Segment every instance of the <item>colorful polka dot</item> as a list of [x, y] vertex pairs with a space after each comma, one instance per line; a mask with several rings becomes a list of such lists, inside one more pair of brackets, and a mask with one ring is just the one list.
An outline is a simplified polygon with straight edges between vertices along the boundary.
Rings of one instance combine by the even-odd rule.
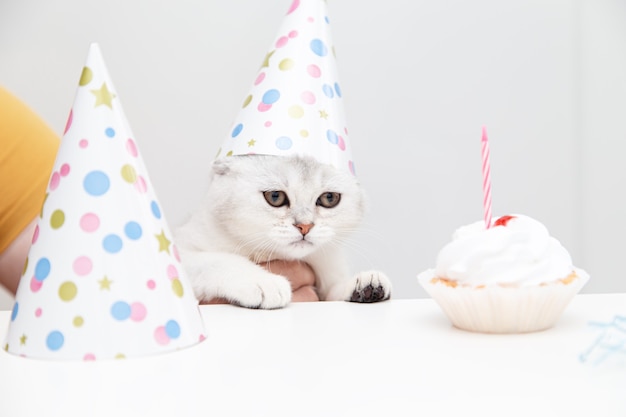
[[157, 343], [161, 345], [166, 345], [168, 344], [170, 340], [168, 336], [166, 331], [165, 326], [160, 326], [156, 328], [154, 333], [154, 337]]
[[19, 303], [17, 302], [15, 302], [11, 313], [11, 319], [9, 320], [13, 321], [15, 320], [18, 314], [19, 310]]
[[288, 42], [289, 38], [285, 36], [281, 36], [276, 42], [275, 44], [276, 48], [281, 48], [285, 46]]
[[239, 123], [233, 130], [231, 134], [231, 137], [235, 138], [236, 137], [240, 134], [243, 129], [243, 124]]
[[172, 280], [171, 286], [173, 291], [175, 295], [182, 298], [184, 294], [182, 283], [178, 278]]
[[338, 144], [337, 144], [340, 150], [345, 151], [346, 149], [346, 145], [345, 141], [342, 136], [338, 136]]
[[46, 345], [50, 350], [55, 351], [61, 349], [64, 343], [64, 338], [63, 334], [59, 331], [56, 331], [56, 330], [49, 333], [46, 339]]
[[109, 189], [110, 185], [110, 181], [108, 176], [104, 172], [100, 171], [92, 171], [86, 175], [83, 184], [85, 191], [89, 194], [93, 196], [100, 196], [106, 193]]
[[307, 66], [307, 71], [310, 76], [315, 78], [319, 78], [321, 75], [321, 70], [318, 66], [314, 64], [311, 64]]
[[291, 40], [292, 39], [298, 36], [298, 32], [295, 30], [293, 30], [289, 32], [288, 36]]
[[94, 361], [96, 360], [96, 356], [92, 353], [88, 353], [84, 355], [83, 360], [86, 361]]
[[132, 139], [129, 138], [126, 143], [126, 149], [129, 154], [134, 157], [137, 157], [138, 155], [138, 151], [137, 147], [135, 143]]
[[71, 109], [69, 114], [63, 134], [65, 135], [70, 128], [72, 124], [73, 118], [73, 109]]
[[179, 277], [177, 268], [173, 265], [169, 264], [167, 268], [167, 275], [169, 279], [173, 279]]
[[123, 245], [122, 241], [120, 237], [114, 234], [109, 234], [111, 235], [106, 236], [103, 241], [103, 247], [107, 252], [112, 253], [117, 253], [121, 250]]
[[293, 0], [293, 1], [287, 13], [287, 15], [291, 14], [293, 12], [298, 8], [300, 4], [300, 0]]
[[306, 91], [302, 92], [300, 97], [302, 101], [306, 104], [313, 104], [316, 102], [316, 98], [314, 94], [310, 91]]
[[63, 211], [61, 210], [55, 210], [52, 214], [50, 220], [50, 224], [53, 229], [58, 229], [63, 226], [65, 219], [65, 215]]
[[147, 183], [144, 177], [142, 176], [138, 176], [136, 181], [134, 185], [138, 192], [142, 193], [146, 193], [147, 191]]
[[53, 191], [57, 189], [60, 182], [60, 174], [57, 172], [53, 172], [51, 176], [49, 187], [51, 191], [52, 190]]
[[131, 314], [131, 306], [127, 303], [123, 301], [118, 301], [113, 304], [111, 308], [111, 314], [113, 318], [119, 321], [125, 320], [129, 318]]
[[61, 300], [67, 302], [72, 300], [76, 297], [77, 293], [77, 287], [74, 283], [70, 281], [66, 281], [59, 286], [58, 294]]
[[264, 94], [262, 98], [262, 102], [265, 104], [273, 104], [278, 101], [280, 97], [280, 93], [278, 90], [274, 89], [270, 89]]
[[329, 142], [333, 144], [337, 144], [339, 140], [338, 135], [333, 131], [329, 129], [328, 131], [327, 129], [327, 135], [326, 135]]
[[152, 290], [156, 288], [156, 282], [153, 280], [151, 279], [147, 281], [146, 286], [151, 290]]
[[73, 320], [73, 325], [76, 327], [82, 327], [82, 326], [84, 323], [84, 318], [80, 316], [75, 316]]
[[313, 52], [314, 53], [319, 56], [322, 57], [326, 56], [328, 54], [328, 50], [326, 46], [322, 40], [318, 39], [313, 39], [310, 43], [310, 48]]
[[248, 95], [242, 104], [242, 108], [244, 108], [248, 106], [252, 100], [252, 95]]
[[43, 284], [43, 282], [38, 280], [34, 277], [32, 277], [30, 283], [30, 287], [31, 291], [36, 293], [37, 292], [40, 290]]
[[136, 302], [131, 304], [130, 308], [131, 310], [130, 315], [130, 319], [135, 322], [139, 322], [144, 320], [147, 314], [147, 310], [144, 304], [139, 302]]
[[110, 138], [112, 138], [114, 137], [116, 133], [114, 129], [110, 127], [109, 126], [106, 130], [105, 128], [105, 135]]
[[87, 139], [81, 139], [79, 142], [79, 147], [83, 149], [88, 147], [89, 142], [88, 141]]
[[41, 317], [42, 313], [42, 309], [41, 308], [37, 308], [35, 311], [35, 317]]
[[42, 281], [47, 278], [49, 274], [51, 269], [51, 265], [49, 260], [46, 258], [41, 258], [37, 263], [35, 267], [35, 279], [39, 281]]
[[79, 256], [74, 260], [73, 265], [73, 270], [77, 275], [82, 276], [88, 275], [92, 271], [93, 265], [92, 261], [89, 257], [85, 256]]
[[161, 212], [157, 202], [156, 201], [152, 201], [150, 205], [152, 213], [156, 219], [160, 219], [161, 217]]
[[299, 132], [299, 133], [301, 137], [306, 138], [309, 136], [309, 132], [306, 130], [304, 129]]
[[134, 240], [141, 238], [142, 234], [142, 229], [138, 222], [131, 221], [126, 224], [124, 230], [125, 233], [128, 238]]
[[334, 96], [334, 92], [333, 88], [329, 85], [328, 84], [324, 84], [322, 87], [323, 93], [329, 98], [333, 98]]
[[278, 66], [280, 70], [285, 71], [291, 70], [294, 66], [295, 64], [293, 60], [291, 59], [288, 58], [281, 60]]
[[302, 107], [298, 105], [294, 105], [289, 108], [288, 113], [291, 118], [296, 118], [294, 119], [302, 118], [304, 114], [304, 111]]
[[257, 106], [257, 108], [260, 112], [264, 112], [270, 110], [272, 106], [271, 104], [267, 104], [262, 102]]
[[341, 89], [338, 83], [335, 83], [334, 86], [335, 91], [338, 97], [342, 97], [342, 94]]
[[282, 137], [277, 138], [275, 143], [277, 148], [281, 150], [287, 150], [291, 148], [293, 144], [293, 142], [290, 138], [286, 136], [282, 136]]
[[90, 233], [95, 231], [99, 228], [100, 224], [100, 220], [98, 216], [94, 213], [86, 213], [81, 217], [80, 222], [80, 228], [84, 231]]
[[36, 225], [32, 238], [32, 240], [31, 244], [35, 244], [37, 242], [39, 235], [39, 230], [40, 232], [39, 225]]
[[81, 74], [79, 82], [79, 86], [84, 86], [90, 83], [93, 77], [93, 73], [91, 69], [90, 68], [85, 66], [82, 71]]
[[[266, 75], [264, 72], [260, 72], [255, 80], [254, 85], [257, 85], [261, 83], [265, 79]], [[250, 96], [249, 96], [250, 98], [252, 97]]]
[[127, 164], [122, 167], [121, 171], [121, 175], [123, 179], [127, 182], [131, 184], [135, 183], [137, 179], [137, 175], [135, 169], [132, 165]]
[[181, 332], [179, 324], [174, 320], [171, 320], [166, 323], [165, 328], [166, 333], [169, 338], [174, 339], [178, 338], [179, 337]]

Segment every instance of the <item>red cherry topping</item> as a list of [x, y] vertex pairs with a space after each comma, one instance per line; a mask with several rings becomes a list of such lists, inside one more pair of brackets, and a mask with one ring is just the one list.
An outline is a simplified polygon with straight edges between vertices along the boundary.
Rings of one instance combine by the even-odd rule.
[[509, 221], [515, 217], [516, 216], [506, 215], [499, 218], [495, 221], [494, 226], [506, 226]]

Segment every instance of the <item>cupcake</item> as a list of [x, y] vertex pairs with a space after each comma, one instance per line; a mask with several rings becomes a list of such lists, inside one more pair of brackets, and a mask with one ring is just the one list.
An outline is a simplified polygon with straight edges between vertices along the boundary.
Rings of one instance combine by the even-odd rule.
[[559, 318], [571, 300], [580, 290], [590, 277], [586, 272], [573, 266], [570, 254], [548, 231], [544, 225], [536, 220], [524, 215], [509, 215], [498, 218], [488, 230], [482, 221], [464, 226], [455, 231], [451, 242], [439, 251], [435, 268], [427, 270], [418, 275], [418, 282], [439, 305], [455, 327], [469, 331], [489, 333], [523, 333], [543, 330], [552, 327]]

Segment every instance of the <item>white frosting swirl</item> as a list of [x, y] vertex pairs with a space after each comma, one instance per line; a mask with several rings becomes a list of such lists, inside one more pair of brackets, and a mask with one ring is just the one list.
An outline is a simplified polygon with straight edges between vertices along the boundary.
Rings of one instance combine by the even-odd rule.
[[545, 226], [536, 220], [524, 215], [514, 215], [503, 225], [495, 225], [485, 230], [484, 222], [480, 221], [460, 228], [453, 234], [452, 241], [440, 250], [435, 271], [436, 276], [468, 285], [485, 285], [497, 283], [503, 284], [534, 285], [567, 277], [574, 269], [570, 255], [557, 239], [551, 237]]

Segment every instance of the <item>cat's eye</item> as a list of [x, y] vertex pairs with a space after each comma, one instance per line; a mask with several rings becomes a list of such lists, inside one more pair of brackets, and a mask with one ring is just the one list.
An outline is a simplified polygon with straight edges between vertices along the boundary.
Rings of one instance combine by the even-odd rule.
[[289, 200], [285, 192], [281, 191], [264, 191], [263, 194], [265, 199], [271, 206], [276, 207], [280, 207], [285, 205], [289, 205]]
[[316, 205], [321, 206], [327, 208], [332, 208], [338, 205], [340, 201], [341, 197], [341, 193], [331, 192], [325, 192], [319, 196], [317, 200]]

